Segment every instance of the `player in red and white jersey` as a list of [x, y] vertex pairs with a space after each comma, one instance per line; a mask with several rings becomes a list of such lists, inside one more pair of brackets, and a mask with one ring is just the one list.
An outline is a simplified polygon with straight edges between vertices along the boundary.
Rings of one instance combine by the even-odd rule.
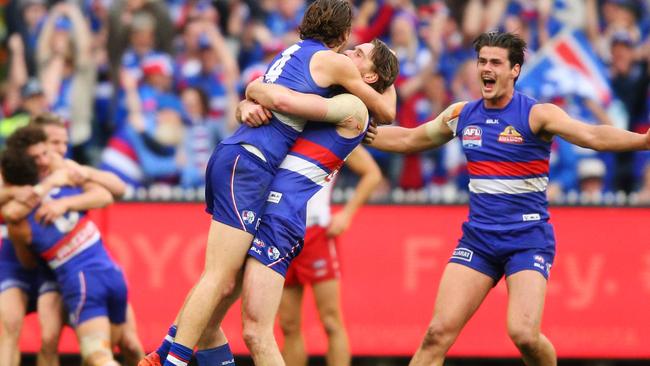
[[357, 209], [364, 204], [381, 180], [381, 170], [368, 152], [362, 146], [358, 146], [349, 156], [345, 164], [360, 177], [354, 194], [340, 211], [332, 214], [330, 205], [331, 195], [334, 185], [334, 179], [311, 198], [307, 206], [307, 228], [302, 251], [292, 262], [287, 271], [284, 290], [278, 312], [281, 327], [285, 341], [282, 353], [287, 366], [307, 365], [307, 355], [301, 328], [301, 310], [304, 287], [311, 285], [321, 322], [328, 338], [328, 349], [326, 358], [328, 366], [349, 365], [351, 360], [347, 332], [344, 325], [340, 300], [340, 270], [337, 249], [337, 238], [348, 228]]

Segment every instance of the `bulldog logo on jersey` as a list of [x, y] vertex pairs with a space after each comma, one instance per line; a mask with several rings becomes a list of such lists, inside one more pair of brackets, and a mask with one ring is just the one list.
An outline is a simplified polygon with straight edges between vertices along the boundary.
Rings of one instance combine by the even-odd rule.
[[270, 246], [267, 250], [267, 256], [270, 260], [274, 261], [278, 259], [280, 255], [280, 251], [274, 246]]
[[255, 213], [251, 211], [247, 210], [243, 210], [245, 211], [242, 211], [242, 215], [241, 217], [244, 223], [245, 222], [247, 224], [251, 224], [254, 222], [255, 218]]
[[507, 126], [504, 131], [500, 133], [498, 138], [498, 142], [502, 143], [515, 144], [521, 144], [525, 141], [522, 136], [515, 128], [511, 126]]
[[462, 140], [462, 144], [464, 148], [478, 148], [482, 146], [482, 131], [480, 127], [476, 126], [468, 126], [464, 128], [463, 133]]

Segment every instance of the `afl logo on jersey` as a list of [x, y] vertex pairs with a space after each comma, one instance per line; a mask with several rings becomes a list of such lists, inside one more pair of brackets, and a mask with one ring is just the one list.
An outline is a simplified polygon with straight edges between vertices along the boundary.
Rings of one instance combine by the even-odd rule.
[[468, 126], [464, 128], [463, 133], [462, 140], [462, 144], [464, 148], [478, 148], [482, 146], [482, 131], [480, 127], [476, 126]]

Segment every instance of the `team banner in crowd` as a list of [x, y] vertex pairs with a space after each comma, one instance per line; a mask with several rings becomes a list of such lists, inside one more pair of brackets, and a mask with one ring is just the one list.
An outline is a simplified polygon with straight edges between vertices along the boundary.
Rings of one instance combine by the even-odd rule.
[[538, 99], [548, 101], [560, 96], [576, 96], [596, 101], [602, 106], [607, 106], [613, 98], [613, 94], [606, 76], [606, 72], [602, 63], [593, 51], [584, 33], [579, 30], [566, 29], [555, 37], [529, 60], [524, 65], [516, 87], [523, 92]]
[[[650, 241], [644, 232], [650, 212], [649, 208], [553, 208], [551, 214], [557, 237], [557, 255], [551, 273], [542, 331], [553, 341], [560, 357], [650, 358], [650, 338], [646, 329], [650, 321]], [[361, 209], [348, 232], [344, 234], [339, 243], [342, 272], [342, 293], [344, 316], [349, 332], [352, 352], [356, 355], [411, 355], [417, 347], [431, 318], [438, 283], [445, 265], [460, 235], [460, 226], [468, 214], [465, 206], [366, 206]], [[202, 271], [204, 250], [210, 220], [200, 204], [142, 203], [123, 203], [93, 214], [115, 259], [122, 264], [128, 279], [130, 300], [137, 314], [138, 329], [147, 350], [155, 349], [173, 320], [187, 293]], [[506, 323], [507, 290], [503, 280], [497, 285], [462, 333], [450, 354], [456, 356], [507, 357], [519, 355], [507, 336]], [[318, 322], [311, 297], [307, 296], [305, 324], [309, 352], [323, 354], [326, 348], [325, 336]], [[247, 353], [241, 337], [240, 309], [237, 303], [223, 324], [235, 353]], [[21, 346], [24, 351], [33, 352], [39, 348], [39, 335], [35, 317], [31, 316], [23, 332]], [[79, 352], [72, 333], [67, 329], [61, 346], [62, 352]]]

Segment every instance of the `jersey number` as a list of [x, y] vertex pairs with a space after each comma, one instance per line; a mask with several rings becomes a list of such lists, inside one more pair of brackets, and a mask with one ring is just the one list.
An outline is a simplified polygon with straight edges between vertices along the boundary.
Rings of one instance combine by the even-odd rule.
[[74, 229], [78, 222], [80, 217], [79, 212], [75, 211], [71, 211], [56, 219], [53, 223], [59, 232], [63, 233], [67, 233]]
[[285, 65], [287, 61], [291, 58], [292, 54], [301, 48], [297, 43], [288, 48], [282, 53], [282, 57], [275, 61], [275, 63], [273, 64], [265, 75], [264, 80], [268, 83], [274, 83], [278, 78], [282, 72]]

